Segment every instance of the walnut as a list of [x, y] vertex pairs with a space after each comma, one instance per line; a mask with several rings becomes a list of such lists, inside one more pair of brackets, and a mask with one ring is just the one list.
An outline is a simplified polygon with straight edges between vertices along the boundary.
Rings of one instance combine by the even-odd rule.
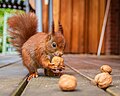
[[112, 68], [108, 65], [103, 65], [100, 67], [100, 71], [103, 72], [108, 72], [110, 74], [112, 72]]
[[77, 80], [74, 76], [65, 74], [61, 76], [59, 82], [59, 86], [61, 90], [66, 91], [71, 91], [75, 90], [75, 89], [77, 85]]
[[104, 73], [106, 72], [98, 74], [97, 74], [94, 79], [94, 80], [100, 89], [101, 88], [107, 88], [112, 82], [112, 76], [108, 73]]
[[55, 68], [59, 70], [60, 69], [64, 69], [65, 68], [64, 63], [64, 59], [60, 57], [56, 56], [55, 55], [52, 59], [51, 63], [53, 63]]

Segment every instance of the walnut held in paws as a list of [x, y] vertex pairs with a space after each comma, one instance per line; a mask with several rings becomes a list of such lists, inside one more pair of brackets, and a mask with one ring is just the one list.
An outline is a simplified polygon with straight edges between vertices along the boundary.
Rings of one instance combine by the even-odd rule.
[[61, 76], [59, 82], [59, 86], [61, 90], [66, 91], [71, 91], [75, 90], [75, 89], [77, 85], [77, 80], [74, 76], [65, 74]]
[[64, 59], [60, 57], [56, 56], [55, 55], [52, 59], [51, 63], [53, 63], [55, 68], [56, 69], [61, 70], [65, 68], [64, 63]]
[[110, 74], [112, 72], [112, 68], [108, 65], [103, 65], [100, 67], [100, 71], [103, 72], [108, 72]]
[[107, 88], [112, 82], [112, 76], [108, 73], [104, 73], [106, 72], [98, 74], [97, 74], [94, 79], [96, 83], [99, 88]]

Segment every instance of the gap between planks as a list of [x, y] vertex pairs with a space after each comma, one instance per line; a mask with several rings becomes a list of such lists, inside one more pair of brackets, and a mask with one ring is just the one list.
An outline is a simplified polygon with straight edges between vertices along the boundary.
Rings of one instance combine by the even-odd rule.
[[25, 77], [20, 83], [16, 90], [10, 95], [12, 96], [21, 96], [22, 93], [26, 87], [28, 83], [27, 78], [28, 75], [26, 76]]
[[21, 59], [16, 61], [3, 65], [4, 66], [0, 66], [0, 68], [6, 67], [16, 63], [20, 61], [21, 61]]

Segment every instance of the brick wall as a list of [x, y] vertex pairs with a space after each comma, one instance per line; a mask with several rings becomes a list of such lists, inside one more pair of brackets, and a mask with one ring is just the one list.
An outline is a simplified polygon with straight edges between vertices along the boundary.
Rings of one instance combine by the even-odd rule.
[[108, 18], [107, 26], [106, 30], [106, 34], [105, 39], [106, 37], [105, 41], [106, 39], [105, 47], [106, 45], [105, 50], [106, 54], [113, 54], [117, 55], [120, 54], [120, 0], [111, 0], [110, 10]]

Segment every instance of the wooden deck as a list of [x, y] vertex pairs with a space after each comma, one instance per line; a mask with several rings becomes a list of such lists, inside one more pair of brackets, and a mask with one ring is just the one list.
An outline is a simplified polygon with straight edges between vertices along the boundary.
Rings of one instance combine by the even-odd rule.
[[[45, 77], [43, 71], [43, 69], [39, 69], [39, 77], [33, 79], [28, 82], [26, 80], [27, 74], [28, 76], [28, 72], [26, 69], [22, 64], [22, 62], [20, 58], [16, 55], [0, 55], [0, 96], [49, 96], [47, 95], [54, 96], [120, 96], [120, 57], [116, 56], [104, 56], [98, 57], [91, 55], [79, 55], [72, 54], [67, 55], [64, 55], [65, 65], [66, 63], [66, 69], [64, 72], [64, 73], [71, 74], [77, 77], [78, 85], [75, 91], [69, 92], [64, 92], [60, 90], [58, 86], [58, 82], [59, 78], [57, 77]], [[113, 83], [105, 90], [98, 88], [98, 87], [91, 84], [91, 81], [97, 73], [100, 73], [99, 69], [102, 64], [107, 64], [111, 66], [113, 69], [112, 75], [113, 79]]]

